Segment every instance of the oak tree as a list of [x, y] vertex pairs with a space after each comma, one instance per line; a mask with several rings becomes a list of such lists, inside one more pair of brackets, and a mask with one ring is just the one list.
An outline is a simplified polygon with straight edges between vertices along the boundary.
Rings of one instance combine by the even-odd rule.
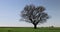
[[21, 16], [23, 19], [25, 21], [33, 24], [35, 29], [37, 28], [37, 24], [46, 22], [47, 18], [48, 20], [49, 18], [48, 14], [44, 12], [46, 10], [45, 7], [41, 6], [37, 6], [37, 7], [34, 5], [26, 5], [22, 11], [21, 12]]

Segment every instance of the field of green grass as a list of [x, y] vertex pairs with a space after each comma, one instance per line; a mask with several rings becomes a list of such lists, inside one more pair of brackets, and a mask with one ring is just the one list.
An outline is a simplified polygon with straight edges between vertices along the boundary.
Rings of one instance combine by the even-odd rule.
[[0, 27], [0, 32], [60, 32], [60, 28], [58, 27], [52, 28], [44, 27], [46, 28], [43, 27], [35, 29], [32, 27]]

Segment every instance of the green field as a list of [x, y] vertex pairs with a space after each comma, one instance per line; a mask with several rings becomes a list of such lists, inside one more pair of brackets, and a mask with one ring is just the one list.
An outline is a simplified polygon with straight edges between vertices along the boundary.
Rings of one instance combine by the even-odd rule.
[[52, 28], [44, 27], [46, 28], [43, 27], [35, 29], [31, 27], [0, 27], [0, 32], [60, 32], [60, 28], [58, 27]]

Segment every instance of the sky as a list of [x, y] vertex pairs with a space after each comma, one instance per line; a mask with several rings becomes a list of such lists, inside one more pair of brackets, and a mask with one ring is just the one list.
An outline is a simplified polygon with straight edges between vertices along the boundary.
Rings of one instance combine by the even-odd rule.
[[30, 23], [28, 23], [24, 21], [20, 21], [21, 18], [20, 15], [21, 17], [20, 13], [23, 9], [25, 6], [25, 5], [34, 4], [36, 6], [43, 6], [47, 9], [44, 11], [50, 15], [50, 19], [46, 20], [48, 21], [42, 24], [38, 24], [38, 27], [42, 27], [51, 26], [60, 27], [60, 0], [0, 0], [0, 27], [7, 27], [5, 26], [10, 27], [32, 27], [34, 26]]

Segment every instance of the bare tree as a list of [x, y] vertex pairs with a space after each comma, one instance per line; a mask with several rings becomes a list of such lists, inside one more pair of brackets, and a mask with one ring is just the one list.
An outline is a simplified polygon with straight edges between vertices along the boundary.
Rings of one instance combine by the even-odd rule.
[[37, 24], [46, 22], [46, 21], [49, 17], [47, 13], [44, 12], [45, 8], [46, 7], [40, 6], [37, 7], [33, 5], [26, 5], [23, 10], [22, 12], [21, 10], [21, 15], [24, 21], [28, 22], [33, 24], [35, 29], [37, 28]]

